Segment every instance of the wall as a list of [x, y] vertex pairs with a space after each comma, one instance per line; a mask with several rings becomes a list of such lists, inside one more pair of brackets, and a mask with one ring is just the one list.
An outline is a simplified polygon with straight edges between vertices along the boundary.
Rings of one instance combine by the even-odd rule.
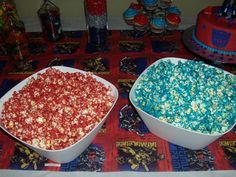
[[[85, 29], [85, 21], [83, 4], [83, 0], [50, 0], [60, 7], [61, 13], [62, 24], [64, 30], [68, 30]], [[198, 12], [203, 8], [210, 5], [221, 5], [224, 0], [174, 0], [174, 4], [182, 10], [182, 19], [181, 28], [185, 28], [195, 24], [196, 17]], [[24, 21], [27, 31], [39, 31], [41, 30], [39, 22], [37, 15], [37, 11], [40, 7], [42, 3], [42, 0], [15, 0], [16, 6], [21, 19]], [[110, 29], [124, 29], [131, 28], [125, 24], [122, 18], [122, 14], [128, 7], [131, 2], [138, 2], [134, 0], [107, 0], [108, 12], [108, 19], [109, 19], [108, 23]]]

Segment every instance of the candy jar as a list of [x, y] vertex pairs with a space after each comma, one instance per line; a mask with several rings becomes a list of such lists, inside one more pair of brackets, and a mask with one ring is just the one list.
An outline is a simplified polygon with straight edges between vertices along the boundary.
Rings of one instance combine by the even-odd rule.
[[28, 40], [26, 36], [24, 24], [22, 21], [20, 21], [16, 11], [16, 9], [14, 5], [11, 1], [2, 1], [4, 2], [0, 2], [0, 29], [2, 38], [6, 45], [8, 55], [15, 61], [19, 61], [26, 60], [30, 54], [29, 52], [28, 45]]
[[22, 21], [18, 20], [17, 20], [13, 18], [9, 20], [9, 27], [8, 31], [5, 36], [5, 39], [4, 39], [7, 49], [7, 51], [12, 58], [16, 61], [25, 60], [29, 57], [30, 53], [28, 47], [28, 40], [26, 36], [24, 24]]
[[55, 4], [48, 0], [44, 0], [43, 4], [42, 5], [38, 11], [38, 15], [41, 23], [42, 29], [42, 31], [45, 37], [50, 41], [57, 41], [61, 39], [63, 34], [62, 29], [60, 17], [60, 10]]
[[97, 47], [102, 47], [106, 45], [107, 39], [107, 13], [106, 0], [86, 0], [84, 1], [85, 11], [86, 20], [88, 32], [88, 43]]

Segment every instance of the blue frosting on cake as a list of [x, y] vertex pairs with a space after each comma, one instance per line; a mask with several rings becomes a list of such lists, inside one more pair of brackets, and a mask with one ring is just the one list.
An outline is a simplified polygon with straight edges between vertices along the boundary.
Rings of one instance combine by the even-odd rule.
[[151, 6], [152, 5], [156, 5], [158, 1], [159, 0], [143, 0], [144, 5]]
[[151, 21], [151, 25], [162, 28], [164, 28], [167, 24], [165, 19], [161, 17], [156, 17], [158, 18], [153, 18]]
[[180, 9], [175, 6], [167, 8], [167, 13], [172, 13], [180, 15], [181, 13], [181, 11], [179, 10]]
[[130, 8], [128, 8], [123, 14], [124, 17], [127, 18], [132, 18], [133, 17], [138, 13], [136, 9]]
[[193, 40], [199, 45], [207, 50], [211, 52], [214, 52], [225, 55], [236, 55], [236, 50], [235, 52], [231, 51], [220, 50], [215, 48], [210, 47], [206, 45], [197, 39], [195, 35], [195, 30], [193, 30], [192, 37]]

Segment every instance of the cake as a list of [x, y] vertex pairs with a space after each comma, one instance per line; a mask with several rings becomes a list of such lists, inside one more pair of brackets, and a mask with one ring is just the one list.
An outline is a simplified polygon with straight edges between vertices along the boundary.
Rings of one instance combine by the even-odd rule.
[[155, 10], [158, 4], [158, 0], [143, 0], [143, 4], [146, 9], [147, 10], [151, 10], [149, 11]]
[[165, 29], [167, 24], [165, 19], [162, 17], [158, 17], [151, 19], [150, 24], [150, 28], [153, 33], [162, 33]]
[[137, 30], [142, 31], [146, 31], [148, 27], [148, 22], [149, 24], [148, 18], [143, 14], [137, 14], [134, 18], [134, 28]]
[[171, 7], [170, 7], [166, 9], [166, 12], [167, 14], [172, 13], [179, 15], [181, 15], [181, 13], [180, 9], [175, 6]]
[[141, 13], [143, 9], [143, 6], [140, 4], [135, 3], [131, 3], [129, 7], [130, 8], [137, 10], [138, 13]]
[[173, 0], [159, 0], [159, 6], [162, 8], [167, 8], [171, 6]]
[[202, 47], [209, 51], [216, 53], [227, 55], [236, 55], [236, 20], [231, 12], [225, 13], [224, 3], [222, 7], [218, 6], [214, 6], [208, 7], [202, 10], [198, 15], [196, 25], [194, 31], [193, 29], [192, 37], [195, 42]]
[[133, 20], [136, 14], [137, 16], [138, 12], [136, 9], [132, 8], [128, 8], [123, 14], [124, 19], [127, 24], [129, 25], [133, 25]]

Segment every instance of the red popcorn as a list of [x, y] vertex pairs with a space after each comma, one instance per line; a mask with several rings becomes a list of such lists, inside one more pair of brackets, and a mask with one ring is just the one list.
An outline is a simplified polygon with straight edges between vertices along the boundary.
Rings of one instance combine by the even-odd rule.
[[87, 134], [100, 122], [110, 109], [114, 101], [114, 97], [111, 94], [111, 89], [94, 79], [91, 74], [71, 73], [63, 73], [56, 69], [51, 68], [41, 75], [40, 73], [36, 79], [31, 79], [29, 83], [18, 92], [15, 92], [9, 100], [5, 102], [3, 107], [2, 116], [0, 119], [1, 124], [13, 135], [22, 140], [34, 146], [49, 150], [56, 150], [65, 148], [75, 143]]

